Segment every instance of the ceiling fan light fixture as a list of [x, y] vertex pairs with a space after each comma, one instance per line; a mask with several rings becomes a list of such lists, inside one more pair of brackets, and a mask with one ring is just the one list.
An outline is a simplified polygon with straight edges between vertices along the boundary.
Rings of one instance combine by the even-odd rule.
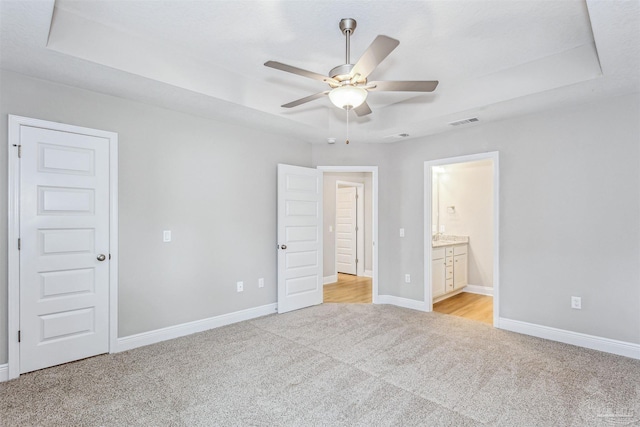
[[367, 97], [368, 92], [364, 89], [353, 85], [344, 85], [332, 89], [329, 93], [329, 98], [334, 105], [340, 108], [348, 110], [358, 107], [363, 104]]

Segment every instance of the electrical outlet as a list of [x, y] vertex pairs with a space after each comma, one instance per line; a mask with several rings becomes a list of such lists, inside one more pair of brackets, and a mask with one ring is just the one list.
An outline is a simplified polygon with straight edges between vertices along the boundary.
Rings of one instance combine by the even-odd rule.
[[237, 292], [243, 292], [243, 283], [242, 281], [238, 281], [237, 284]]
[[405, 274], [405, 283], [410, 283], [411, 281], [411, 279], [410, 274]]
[[264, 278], [259, 278], [258, 281], [258, 286], [259, 288], [263, 288], [264, 286]]
[[571, 298], [571, 308], [580, 310], [581, 308], [581, 297], [573, 296]]
[[405, 237], [405, 230], [404, 228], [400, 228], [399, 232], [399, 236], [401, 237]]

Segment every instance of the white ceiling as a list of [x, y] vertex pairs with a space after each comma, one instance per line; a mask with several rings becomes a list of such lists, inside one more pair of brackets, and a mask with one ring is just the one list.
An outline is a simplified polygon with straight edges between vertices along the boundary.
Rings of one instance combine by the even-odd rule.
[[289, 110], [279, 105], [327, 89], [323, 83], [262, 66], [265, 61], [274, 60], [323, 74], [344, 62], [344, 38], [337, 26], [341, 18], [355, 18], [359, 24], [350, 42], [353, 63], [379, 33], [401, 40], [399, 46], [371, 75], [369, 80], [440, 80], [437, 90], [429, 94], [372, 92], [367, 100], [374, 113], [364, 117], [350, 116], [350, 140], [356, 142], [396, 142], [395, 134], [408, 133], [412, 138], [455, 129], [447, 123], [476, 115], [482, 123], [561, 106], [596, 101], [611, 96], [640, 91], [640, 1], [524, 0], [490, 1], [282, 1], [132, 1], [62, 0], [22, 1], [0, 0], [1, 68], [83, 88], [171, 108], [206, 117], [251, 124], [269, 131], [283, 132], [307, 142], [326, 142], [326, 137], [346, 138], [346, 112], [331, 105], [326, 97]]

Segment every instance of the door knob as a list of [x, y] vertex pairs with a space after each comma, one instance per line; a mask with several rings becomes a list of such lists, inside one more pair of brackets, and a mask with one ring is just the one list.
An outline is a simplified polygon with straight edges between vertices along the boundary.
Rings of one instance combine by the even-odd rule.
[[100, 254], [97, 256], [97, 260], [99, 261], [103, 261], [107, 258], [106, 257], [104, 254]]
[[287, 247], [284, 243], [282, 246], [281, 244], [281, 249], [286, 250], [287, 248]]

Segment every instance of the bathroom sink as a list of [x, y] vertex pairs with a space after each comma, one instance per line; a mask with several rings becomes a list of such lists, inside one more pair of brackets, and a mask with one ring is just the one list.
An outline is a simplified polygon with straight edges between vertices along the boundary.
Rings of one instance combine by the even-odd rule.
[[466, 244], [469, 240], [468, 236], [442, 236], [436, 240], [432, 240], [432, 247], [437, 248], [435, 247], [440, 247], [449, 245], [460, 244]]

